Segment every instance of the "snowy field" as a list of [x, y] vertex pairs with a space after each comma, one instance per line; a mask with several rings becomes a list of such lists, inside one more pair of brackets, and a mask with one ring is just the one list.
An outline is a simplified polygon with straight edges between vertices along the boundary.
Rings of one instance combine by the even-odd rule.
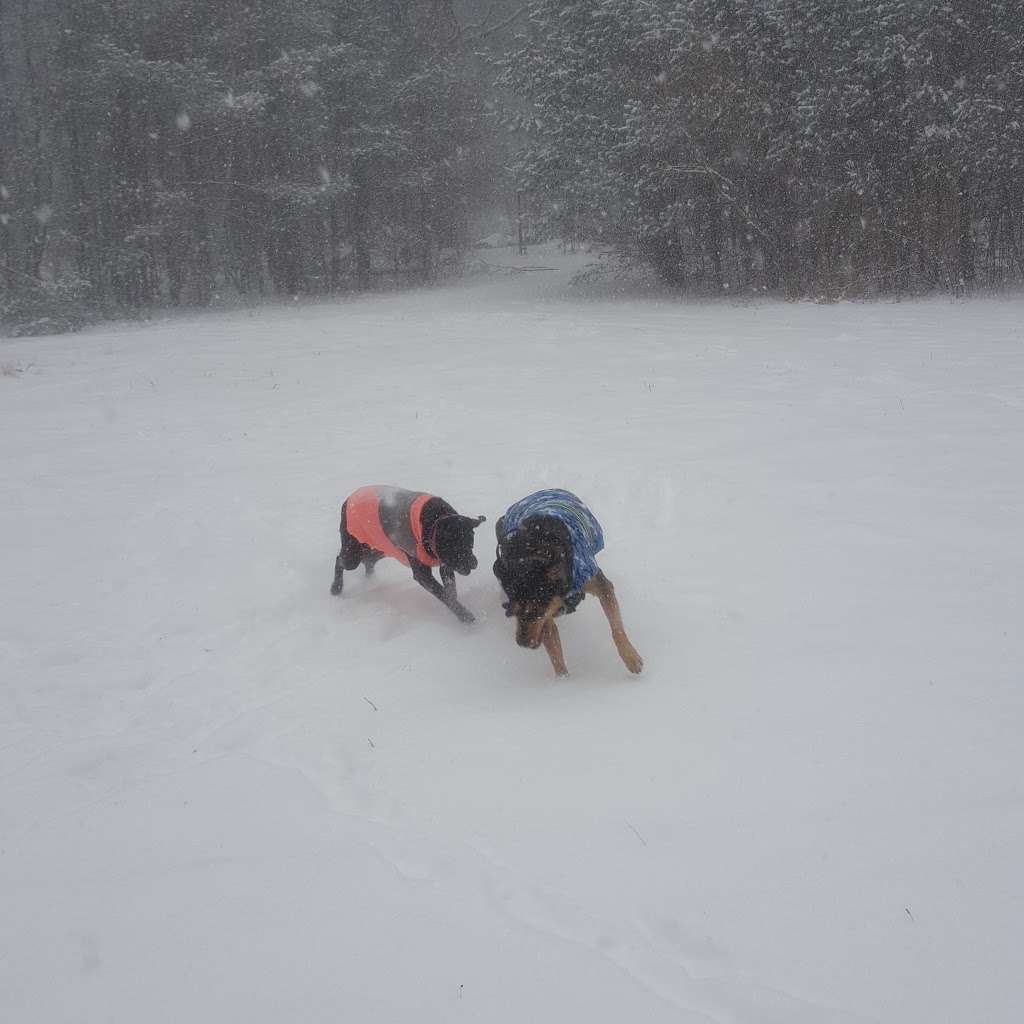
[[[393, 296], [182, 317], [58, 338], [0, 342], [0, 546], [0, 1019], [11, 1024], [281, 1024], [285, 1022], [661, 1022], [1011, 1024], [1024, 1015], [1020, 975], [1024, 928], [1024, 300], [847, 305], [694, 303], [578, 295], [563, 268]], [[561, 629], [571, 678], [555, 681], [545, 654], [517, 649], [491, 572], [494, 521], [511, 501], [543, 485], [571, 488], [593, 507], [608, 536], [601, 564], [617, 586], [627, 627], [647, 666], [636, 679], [619, 663], [597, 602], [589, 599]], [[489, 523], [477, 533], [481, 568], [459, 587], [478, 623], [465, 627], [391, 562], [330, 598], [339, 505], [348, 490], [373, 481], [431, 490]]]

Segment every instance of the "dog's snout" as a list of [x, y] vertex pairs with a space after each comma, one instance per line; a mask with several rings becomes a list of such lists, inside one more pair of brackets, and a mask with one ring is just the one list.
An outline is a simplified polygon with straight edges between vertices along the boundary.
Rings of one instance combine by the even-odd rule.
[[538, 648], [542, 641], [541, 631], [537, 627], [537, 623], [533, 622], [524, 622], [520, 619], [517, 623], [516, 636], [516, 641], [519, 646], [533, 650]]

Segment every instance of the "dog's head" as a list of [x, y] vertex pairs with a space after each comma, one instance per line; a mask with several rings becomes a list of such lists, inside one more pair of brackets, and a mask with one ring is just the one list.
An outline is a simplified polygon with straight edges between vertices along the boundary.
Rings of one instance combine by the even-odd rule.
[[528, 521], [515, 533], [499, 542], [498, 557], [494, 564], [494, 572], [508, 598], [503, 604], [507, 617], [514, 617], [517, 623], [516, 640], [520, 646], [535, 649], [541, 644], [547, 623], [563, 612], [571, 581], [568, 533], [562, 523], [542, 520], [537, 522]]
[[433, 547], [438, 559], [461, 575], [468, 575], [479, 563], [473, 553], [474, 531], [487, 517], [468, 517], [460, 515], [446, 515], [438, 520], [433, 534]]

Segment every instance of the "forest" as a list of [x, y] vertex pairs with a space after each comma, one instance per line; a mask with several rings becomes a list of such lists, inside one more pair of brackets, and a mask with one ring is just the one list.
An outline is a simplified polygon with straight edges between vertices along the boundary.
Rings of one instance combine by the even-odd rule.
[[0, 322], [18, 334], [72, 329], [90, 319], [173, 305], [206, 305], [224, 298], [311, 295], [422, 284], [460, 271], [486, 225], [525, 223], [528, 239], [591, 245], [617, 266], [644, 267], [674, 290], [704, 294], [766, 293], [827, 300], [943, 291], [959, 295], [1017, 285], [1024, 272], [1024, 3], [1016, 0], [557, 0], [78, 0], [0, 0]]

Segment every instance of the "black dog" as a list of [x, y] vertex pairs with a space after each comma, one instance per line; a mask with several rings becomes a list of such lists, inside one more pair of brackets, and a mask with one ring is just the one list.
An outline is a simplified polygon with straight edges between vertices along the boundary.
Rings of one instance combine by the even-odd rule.
[[[368, 486], [356, 491], [343, 502], [340, 522], [341, 550], [337, 558], [331, 594], [342, 594], [344, 570], [353, 570], [362, 564], [370, 575], [376, 563], [384, 557], [392, 557], [411, 568], [414, 579], [443, 603], [463, 622], [474, 622], [474, 616], [458, 601], [454, 574], [468, 575], [479, 564], [473, 553], [474, 530], [485, 520], [484, 516], [472, 518], [460, 515], [443, 499], [426, 493], [385, 486]], [[439, 566], [441, 585], [435, 579], [431, 569]]]
[[518, 645], [534, 649], [543, 643], [557, 675], [568, 675], [555, 618], [574, 611], [588, 593], [597, 596], [607, 617], [617, 651], [631, 673], [640, 673], [644, 663], [626, 635], [613, 585], [596, 564], [595, 555], [604, 547], [603, 532], [595, 517], [579, 498], [564, 490], [546, 490], [530, 495], [513, 505], [496, 523], [498, 545], [494, 571], [508, 599], [503, 605], [507, 616], [517, 618], [516, 638]]

